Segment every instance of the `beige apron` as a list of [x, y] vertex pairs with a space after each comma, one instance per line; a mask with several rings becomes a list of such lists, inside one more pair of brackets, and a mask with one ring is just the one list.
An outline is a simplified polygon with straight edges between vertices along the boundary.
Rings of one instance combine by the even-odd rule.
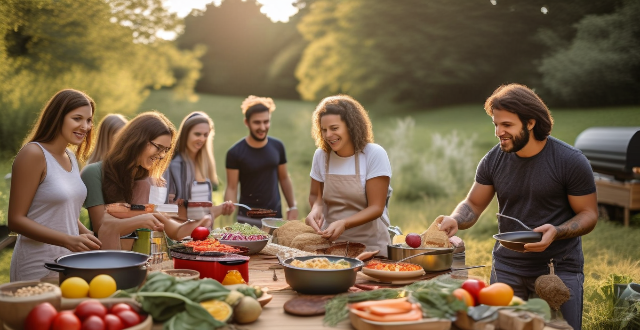
[[[358, 152], [355, 153], [355, 175], [343, 175], [329, 174], [329, 159], [332, 152], [327, 153], [325, 168], [325, 176], [323, 192], [323, 198], [324, 206], [323, 211], [325, 221], [322, 230], [326, 229], [331, 222], [344, 219], [365, 209], [368, 205], [366, 192], [361, 182]], [[338, 241], [346, 241], [362, 243], [366, 245], [366, 251], [380, 250], [379, 256], [387, 257], [387, 245], [391, 243], [388, 228], [389, 224], [381, 217], [361, 225], [345, 230], [343, 234], [338, 238]], [[388, 212], [386, 208], [384, 212]]]

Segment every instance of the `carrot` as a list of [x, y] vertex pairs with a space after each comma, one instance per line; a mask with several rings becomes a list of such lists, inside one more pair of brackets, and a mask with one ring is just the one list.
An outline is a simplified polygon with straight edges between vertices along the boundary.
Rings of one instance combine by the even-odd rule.
[[368, 307], [373, 306], [378, 306], [393, 307], [401, 305], [407, 302], [407, 297], [403, 298], [400, 298], [380, 300], [374, 300], [366, 301], [355, 303], [350, 305], [350, 308], [361, 310], [363, 310]]
[[368, 312], [372, 313], [373, 314], [380, 315], [399, 314], [406, 313], [412, 310], [412, 304], [408, 302], [405, 304], [392, 307], [382, 306], [371, 306], [367, 308]]
[[394, 322], [413, 321], [417, 321], [422, 319], [422, 313], [420, 309], [417, 305], [414, 305], [410, 311], [406, 313], [397, 314], [379, 315], [374, 314], [363, 311], [352, 309], [351, 312], [364, 319], [379, 322]]

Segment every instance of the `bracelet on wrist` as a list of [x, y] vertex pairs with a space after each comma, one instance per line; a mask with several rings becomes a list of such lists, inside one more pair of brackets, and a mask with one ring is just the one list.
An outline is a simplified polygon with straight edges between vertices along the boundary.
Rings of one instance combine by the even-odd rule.
[[297, 210], [297, 206], [293, 205], [295, 206], [293, 206], [289, 208], [288, 207], [288, 211]]

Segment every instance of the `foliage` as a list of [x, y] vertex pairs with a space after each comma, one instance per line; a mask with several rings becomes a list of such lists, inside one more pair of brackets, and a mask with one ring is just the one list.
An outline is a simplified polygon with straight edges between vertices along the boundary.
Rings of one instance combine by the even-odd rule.
[[198, 81], [196, 88], [199, 92], [230, 95], [266, 95], [280, 97], [298, 98], [295, 89], [296, 82], [293, 72], [298, 61], [305, 43], [296, 29], [297, 17], [293, 17], [288, 23], [273, 23], [262, 13], [256, 1], [225, 0], [218, 6], [210, 3], [204, 12], [193, 14], [185, 18], [185, 32], [176, 40], [181, 48], [191, 48], [199, 44], [206, 46], [207, 52], [203, 57], [202, 79]]
[[[98, 104], [98, 117], [111, 112], [133, 114], [147, 96], [150, 89], [158, 89], [164, 86], [174, 86], [185, 96], [192, 96], [192, 89], [198, 77], [200, 49], [180, 51], [170, 42], [157, 40], [153, 42], [143, 38], [143, 31], [150, 32], [162, 23], [156, 22], [145, 31], [145, 20], [138, 20], [131, 28], [118, 24], [125, 17], [134, 18], [117, 11], [113, 12], [109, 2], [101, 0], [77, 1], [68, 0], [12, 1], [0, 2], [0, 109], [0, 152], [15, 154], [40, 109], [55, 92], [64, 88], [74, 88], [86, 91]], [[133, 11], [132, 6], [143, 12], [148, 9], [158, 12], [158, 0], [113, 1], [113, 4], [129, 3], [122, 8]], [[133, 34], [137, 35], [148, 43], [134, 42]]]
[[640, 3], [636, 1], [626, 1], [613, 14], [585, 16], [576, 26], [577, 34], [568, 46], [559, 48], [552, 54], [542, 60], [539, 69], [543, 75], [542, 82], [548, 94], [553, 95], [559, 102], [581, 106], [592, 106], [618, 104], [636, 104], [640, 102], [640, 20]]
[[[298, 27], [304, 37], [310, 42], [295, 73], [300, 81], [298, 89], [303, 99], [314, 100], [336, 93], [347, 93], [362, 101], [386, 99], [396, 102], [411, 102], [419, 104], [447, 104], [481, 100], [499, 84], [514, 81], [534, 85], [539, 78], [534, 62], [550, 49], [540, 42], [536, 32], [542, 27], [564, 31], [586, 13], [605, 11], [611, 7], [584, 0], [548, 5], [543, 1], [504, 0], [487, 2], [434, 0], [385, 1], [353, 0], [349, 1], [317, 0], [310, 3], [308, 14], [303, 17]], [[550, 13], [543, 15], [540, 8], [546, 5]]]

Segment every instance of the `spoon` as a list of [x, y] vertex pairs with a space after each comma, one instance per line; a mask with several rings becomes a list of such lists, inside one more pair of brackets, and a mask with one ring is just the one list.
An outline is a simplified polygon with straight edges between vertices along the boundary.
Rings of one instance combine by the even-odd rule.
[[244, 204], [237, 203], [233, 203], [233, 205], [242, 207], [248, 210], [252, 210], [250, 209], [252, 208]]
[[438, 251], [435, 250], [429, 250], [431, 251], [422, 252], [411, 256], [392, 262], [396, 264], [401, 262], [418, 256], [430, 254]]
[[515, 218], [509, 216], [503, 215], [499, 213], [497, 213], [495, 214], [499, 217], [502, 217], [507, 218], [513, 220], [517, 222], [528, 230], [531, 231], [532, 231], [532, 228], [529, 227], [523, 223], [519, 220]]

